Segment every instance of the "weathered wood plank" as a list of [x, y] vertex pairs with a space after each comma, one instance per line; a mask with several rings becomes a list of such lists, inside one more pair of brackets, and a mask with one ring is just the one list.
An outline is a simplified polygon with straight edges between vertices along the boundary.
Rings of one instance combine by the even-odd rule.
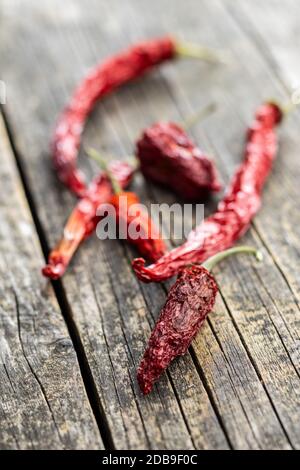
[[[185, 364], [199, 388], [193, 390], [194, 402], [190, 399], [183, 412], [174, 392], [171, 382], [167, 377], [160, 382], [155, 393], [146, 399], [141, 396], [135, 380], [135, 370], [144, 349], [153, 319], [149, 311], [137, 281], [132, 273], [122, 247], [118, 242], [102, 243], [94, 239], [87, 242], [84, 249], [80, 251], [73, 268], [66, 276], [63, 284], [93, 375], [101, 403], [106, 413], [114, 444], [119, 448], [227, 448], [228, 444], [191, 359]], [[55, 117], [67, 97], [65, 87], [69, 81], [68, 92], [88, 66], [95, 62], [96, 56], [85, 37], [85, 28], [74, 24], [70, 27], [69, 18], [56, 17], [57, 22], [68, 23], [68, 28], [63, 35], [62, 25], [53, 21], [31, 24], [40, 13], [39, 8], [23, 12], [29, 24], [11, 22], [10, 27], [15, 28], [20, 42], [17, 47], [18, 61], [24, 55], [34, 61], [37, 68], [33, 82], [26, 81], [21, 91], [13, 71], [9, 72], [5, 80], [12, 85], [13, 92], [7, 108], [7, 114], [15, 132], [15, 138], [22, 160], [37, 207], [50, 244], [54, 243], [61, 231], [64, 220], [73, 203], [72, 199], [56, 182], [51, 169], [47, 147]], [[114, 113], [109, 116], [104, 112], [103, 142], [112, 152], [116, 147], [116, 128]], [[29, 108], [18, 123], [13, 121], [14, 109], [24, 92], [27, 97]], [[47, 25], [48, 32], [47, 56], [42, 60], [44, 45], [42, 49], [36, 39]], [[60, 82], [46, 82], [43, 77], [53, 69], [58, 69], [65, 78]], [[82, 3], [74, 2], [82, 15], [82, 23], [93, 21], [93, 15], [81, 7]], [[153, 299], [156, 315], [164, 297], [163, 291], [156, 286], [160, 299]], [[37, 173], [43, 178], [36, 187], [49, 189], [38, 194], [35, 190], [33, 180], [37, 180]], [[33, 130], [27, 119], [29, 114], [40, 123]], [[102, 44], [101, 55], [106, 55], [110, 46]], [[184, 413], [192, 415], [195, 422], [189, 426], [188, 418]], [[65, 57], [71, 57], [69, 67], [65, 68]], [[26, 63], [22, 60], [25, 67], [24, 73], [31, 75]], [[29, 132], [18, 132], [25, 124]], [[96, 8], [99, 12], [106, 6], [97, 4]], [[28, 155], [25, 148], [29, 143], [31, 151]], [[114, 49], [120, 47], [115, 40]], [[32, 105], [32, 97], [34, 92], [36, 97]], [[25, 144], [28, 136], [30, 141]], [[100, 111], [105, 111], [100, 105]]]
[[0, 116], [0, 278], [0, 321], [1, 325], [0, 346], [1, 363], [0, 368], [0, 412], [1, 416], [0, 439], [0, 449], [62, 449], [103, 448], [99, 432], [83, 384], [74, 348], [51, 287], [42, 280], [39, 271], [42, 257], [34, 225], [32, 221], [13, 160], [13, 156]]
[[[297, 428], [299, 402], [296, 397], [299, 389], [294, 361], [298, 309], [271, 257], [266, 253], [266, 265], [258, 267], [249, 260], [236, 260], [227, 265], [221, 279], [224, 302], [220, 299], [210, 322], [199, 336], [192, 351], [194, 365], [189, 355], [170, 367], [170, 381], [165, 377], [158, 386], [155, 394], [145, 400], [139, 396], [134, 379], [134, 370], [164, 295], [160, 286], [138, 286], [128, 267], [128, 261], [120, 245], [110, 242], [109, 247], [95, 240], [89, 240], [79, 254], [64, 281], [64, 287], [87, 354], [100, 397], [117, 447], [180, 447], [219, 448], [227, 445], [210, 403], [214, 405], [227, 435], [235, 448], [289, 448], [289, 441], [298, 447]], [[9, 88], [12, 92], [7, 111], [42, 223], [50, 245], [55, 242], [67, 213], [72, 204], [70, 196], [57, 185], [48, 161], [47, 146], [54, 118], [74, 85], [90, 65], [111, 51], [120, 49], [126, 41], [167, 31], [176, 31], [188, 38], [232, 49], [238, 60], [232, 68], [224, 69], [180, 63], [169, 66], [146, 81], [128, 88], [101, 105], [86, 133], [89, 143], [118, 152], [131, 152], [130, 139], [147, 123], [159, 118], [176, 117], [200, 108], [209, 96], [222, 98], [222, 110], [203, 124], [204, 133], [197, 127], [194, 133], [199, 142], [213, 143], [218, 161], [226, 181], [240, 159], [244, 129], [256, 105], [262, 98], [281, 91], [281, 84], [271, 78], [271, 72], [248, 39], [244, 37], [218, 1], [202, 2], [200, 6], [189, 0], [170, 10], [168, 1], [153, 1], [150, 6], [141, 1], [121, 2], [111, 1], [108, 8], [105, 2], [91, 2], [91, 10], [85, 11], [83, 2], [67, 0], [64, 11], [55, 10], [55, 2], [27, 2], [21, 19], [12, 13], [1, 33], [1, 62]], [[243, 298], [239, 292], [238, 276], [247, 277], [247, 297]], [[22, 85], [10, 63], [11, 55], [22, 70]], [[272, 191], [267, 201], [273, 209], [278, 207], [279, 196]], [[264, 247], [254, 231], [247, 239]], [[52, 76], [54, 69], [57, 77], [50, 83], [44, 76]], [[14, 33], [15, 41], [11, 43], [6, 31]], [[278, 285], [283, 293], [276, 304]], [[101, 136], [94, 126], [101, 122]], [[264, 223], [265, 209], [258, 219]], [[294, 162], [294, 156], [289, 152], [288, 161]], [[274, 294], [270, 297], [265, 293], [271, 289]], [[26, 109], [17, 109], [25, 101]], [[294, 335], [294, 342], [289, 338], [290, 330]], [[271, 373], [274, 363], [276, 380]], [[198, 371], [206, 388], [201, 385]], [[252, 86], [256, 78], [259, 86]], [[147, 7], [147, 18], [142, 14]], [[247, 322], [251, 312], [252, 323]]]

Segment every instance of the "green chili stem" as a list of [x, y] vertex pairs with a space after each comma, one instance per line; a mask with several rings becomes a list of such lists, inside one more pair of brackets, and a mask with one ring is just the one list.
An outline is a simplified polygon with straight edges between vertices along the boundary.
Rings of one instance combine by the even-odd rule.
[[221, 252], [211, 257], [205, 262], [201, 265], [204, 267], [209, 271], [213, 271], [211, 270], [221, 261], [229, 256], [233, 255], [234, 254], [243, 253], [252, 254], [256, 256], [257, 260], [261, 261], [262, 259], [262, 253], [258, 250], [255, 248], [248, 246], [237, 246], [239, 247], [234, 247], [227, 250]]
[[107, 161], [98, 151], [93, 148], [89, 147], [89, 148], [85, 149], [86, 152], [89, 157], [93, 159], [98, 163], [100, 167], [107, 175], [111, 183], [113, 190], [114, 194], [119, 194], [123, 191], [119, 183], [114, 176], [110, 170], [109, 170]]
[[126, 159], [125, 161], [134, 168], [134, 172], [138, 171], [140, 166], [137, 157], [134, 155], [129, 155]]
[[228, 64], [229, 60], [228, 54], [223, 51], [218, 50], [197, 44], [181, 41], [175, 41], [175, 48], [176, 54], [183, 56], [199, 59], [207, 62], [214, 63], [219, 63]]
[[278, 105], [279, 107], [282, 111], [284, 115], [287, 115], [291, 113], [295, 110], [297, 106], [299, 106], [298, 104], [290, 102], [291, 103], [287, 103], [284, 105]]
[[211, 102], [203, 108], [189, 116], [182, 122], [182, 126], [185, 130], [189, 130], [194, 124], [204, 119], [216, 111], [217, 107], [217, 105], [215, 102]]

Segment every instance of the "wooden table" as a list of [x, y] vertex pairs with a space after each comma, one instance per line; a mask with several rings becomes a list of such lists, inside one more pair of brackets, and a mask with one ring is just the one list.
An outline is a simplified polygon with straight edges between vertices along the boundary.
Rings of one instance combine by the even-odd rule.
[[[77, 449], [115, 448], [120, 449], [280, 449], [300, 448], [300, 399], [299, 300], [300, 296], [299, 111], [286, 118], [280, 130], [281, 143], [279, 156], [264, 193], [264, 205], [243, 242], [260, 248], [265, 260], [259, 265], [252, 258], [241, 256], [222, 264], [215, 272], [221, 288], [216, 307], [185, 357], [175, 361], [148, 397], [142, 397], [135, 380], [136, 369], [158, 312], [166, 297], [166, 286], [139, 283], [129, 266], [135, 251], [119, 241], [100, 241], [93, 236], [83, 244], [64, 278], [53, 286], [39, 274], [47, 252], [61, 236], [62, 227], [76, 200], [58, 183], [51, 168], [49, 142], [56, 117], [75, 86], [91, 66], [109, 55], [142, 38], [173, 32], [186, 39], [232, 51], [233, 61], [229, 66], [214, 66], [188, 60], [166, 65], [145, 78], [124, 88], [99, 104], [86, 129], [84, 141], [121, 157], [132, 154], [135, 140], [142, 128], [158, 119], [181, 120], [215, 99], [219, 104], [218, 112], [193, 128], [192, 135], [204, 149], [214, 154], [224, 182], [228, 181], [242, 157], [245, 130], [258, 104], [270, 97], [289, 103], [293, 87], [300, 87], [299, 36], [300, 3], [295, 0], [279, 1], [189, 0], [172, 2], [165, 0], [109, 0], [43, 0], [0, 0], [0, 78], [7, 86], [7, 102], [1, 107], [0, 132], [0, 288], [1, 356], [0, 375], [1, 406], [0, 447], [8, 449], [36, 449], [40, 448]], [[138, 177], [135, 186], [145, 202], [175, 200], [169, 193], [151, 186]], [[89, 175], [96, 171], [96, 166], [81, 156], [81, 165]], [[208, 214], [215, 206], [215, 200], [205, 207]]]

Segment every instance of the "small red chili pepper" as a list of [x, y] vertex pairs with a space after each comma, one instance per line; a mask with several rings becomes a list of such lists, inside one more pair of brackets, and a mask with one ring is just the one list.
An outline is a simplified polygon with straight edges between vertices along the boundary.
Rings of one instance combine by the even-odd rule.
[[[116, 214], [116, 218], [119, 228], [121, 227], [123, 230], [122, 238], [127, 239], [130, 243], [136, 247], [140, 254], [144, 255], [148, 259], [154, 262], [158, 260], [166, 251], [166, 246], [160, 235], [159, 231], [149, 216], [146, 208], [142, 206], [138, 197], [135, 193], [123, 191], [112, 173], [108, 171], [114, 193], [108, 202], [114, 207]], [[87, 152], [89, 156], [97, 161], [105, 172], [106, 170], [106, 162], [98, 152], [90, 148]]]
[[174, 275], [182, 268], [191, 263], [200, 263], [216, 253], [229, 247], [246, 232], [253, 218], [261, 206], [261, 193], [265, 182], [271, 170], [277, 151], [277, 139], [275, 128], [282, 118], [283, 112], [276, 103], [266, 103], [257, 110], [254, 122], [247, 132], [247, 138], [244, 162], [240, 166], [233, 178], [226, 195], [219, 204], [216, 212], [205, 220], [194, 230], [190, 234], [184, 244], [170, 251], [154, 264], [145, 268], [145, 261], [141, 258], [133, 260], [133, 267], [139, 279], [145, 282], [157, 282], [165, 280]]
[[170, 290], [165, 305], [162, 310], [150, 337], [148, 345], [137, 372], [137, 379], [142, 392], [147, 395], [152, 389], [155, 382], [163, 372], [177, 356], [184, 355], [191, 343], [203, 324], [207, 316], [213, 309], [218, 291], [218, 287], [214, 277], [210, 273], [215, 264], [231, 254], [240, 253], [253, 253], [261, 260], [260, 252], [250, 247], [239, 247], [230, 249], [211, 258], [202, 266], [193, 265], [185, 268], [179, 272], [177, 280]]
[[221, 56], [211, 49], [180, 42], [167, 36], [142, 42], [110, 58], [92, 70], [75, 91], [68, 106], [64, 110], [58, 121], [52, 143], [53, 162], [59, 178], [72, 192], [79, 196], [84, 196], [86, 189], [85, 177], [77, 167], [77, 156], [82, 133], [86, 120], [97, 101], [122, 85], [141, 76], [156, 66], [168, 60], [184, 55], [211, 61], [221, 61]]
[[[64, 229], [63, 236], [61, 240], [51, 252], [48, 258], [48, 263], [42, 270], [43, 275], [55, 280], [61, 277], [65, 272], [70, 262], [73, 255], [82, 241], [90, 235], [95, 229], [99, 220], [96, 214], [98, 207], [103, 203], [107, 203], [111, 198], [113, 193], [111, 183], [104, 173], [98, 176], [90, 185], [84, 197], [80, 199], [71, 214]], [[121, 187], [126, 187], [129, 183], [132, 177], [134, 170], [129, 164], [119, 161], [114, 161], [109, 166], [110, 171]]]
[[145, 130], [142, 136], [137, 143], [137, 154], [140, 164], [140, 168], [145, 177], [155, 182], [163, 185], [173, 190], [182, 197], [187, 200], [200, 200], [204, 198], [211, 192], [218, 192], [221, 188], [214, 163], [197, 147], [187, 135], [185, 130], [175, 123], [167, 123], [159, 122]]

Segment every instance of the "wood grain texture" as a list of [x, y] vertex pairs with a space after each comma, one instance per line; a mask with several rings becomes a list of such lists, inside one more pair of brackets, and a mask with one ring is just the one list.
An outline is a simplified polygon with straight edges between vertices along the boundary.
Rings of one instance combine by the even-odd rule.
[[1, 184], [0, 201], [0, 274], [1, 278], [0, 291], [0, 320], [1, 324], [0, 347], [1, 360], [0, 371], [0, 412], [1, 416], [0, 439], [0, 449], [66, 449], [103, 448], [101, 438], [86, 395], [73, 345], [62, 317], [52, 289], [42, 279], [39, 272], [42, 257], [33, 222], [30, 216], [4, 128], [2, 118], [0, 118], [0, 180]]
[[[80, 249], [61, 284], [83, 346], [101, 407], [106, 415], [108, 428], [113, 445], [118, 448], [195, 448], [280, 449], [299, 448], [300, 399], [299, 364], [299, 226], [290, 222], [300, 220], [296, 197], [299, 168], [297, 164], [297, 118], [290, 117], [282, 126], [280, 155], [264, 195], [264, 206], [244, 241], [260, 248], [264, 254], [264, 263], [260, 265], [248, 258], [240, 257], [225, 263], [215, 273], [222, 289], [215, 310], [187, 355], [174, 363], [149, 397], [142, 397], [135, 382], [135, 371], [156, 317], [165, 298], [167, 285], [143, 285], [136, 280], [129, 265], [134, 250], [116, 241], [101, 242], [92, 237]], [[144, 79], [126, 87], [99, 105], [88, 124], [84, 138], [91, 145], [122, 157], [133, 152], [133, 142], [143, 127], [159, 119], [179, 121], [213, 99], [220, 103], [218, 112], [193, 129], [194, 138], [209, 152], [213, 152], [225, 183], [241, 159], [245, 129], [256, 107], [263, 99], [274, 96], [285, 101], [288, 97], [283, 78], [286, 64], [276, 50], [277, 68], [269, 52], [278, 41], [289, 41], [282, 31], [278, 40], [275, 27], [270, 40], [266, 35], [267, 15], [258, 15], [259, 3], [255, 1], [256, 14], [240, 2], [212, 0], [177, 2], [173, 9], [167, 0], [131, 0], [127, 2], [65, 0], [63, 10], [56, 0], [37, 2], [31, 0], [2, 8], [0, 35], [0, 57], [1, 77], [7, 82], [8, 102], [4, 108], [25, 177], [48, 245], [52, 246], [60, 236], [63, 224], [74, 203], [73, 199], [57, 182], [51, 169], [48, 144], [56, 117], [75, 85], [91, 65], [128, 44], [141, 38], [172, 32], [191, 40], [231, 50], [234, 61], [230, 67], [214, 67], [190, 61], [170, 63]], [[174, 201], [173, 195], [145, 183], [140, 176], [134, 184], [144, 201]], [[289, 24], [291, 13], [272, 0], [264, 3], [279, 9], [282, 20]], [[81, 164], [90, 176], [96, 167], [81, 156]], [[205, 209], [208, 213], [214, 209], [216, 201], [212, 200]], [[22, 15], [17, 15], [17, 4], [22, 3]], [[288, 42], [290, 51], [295, 51], [294, 46]]]

